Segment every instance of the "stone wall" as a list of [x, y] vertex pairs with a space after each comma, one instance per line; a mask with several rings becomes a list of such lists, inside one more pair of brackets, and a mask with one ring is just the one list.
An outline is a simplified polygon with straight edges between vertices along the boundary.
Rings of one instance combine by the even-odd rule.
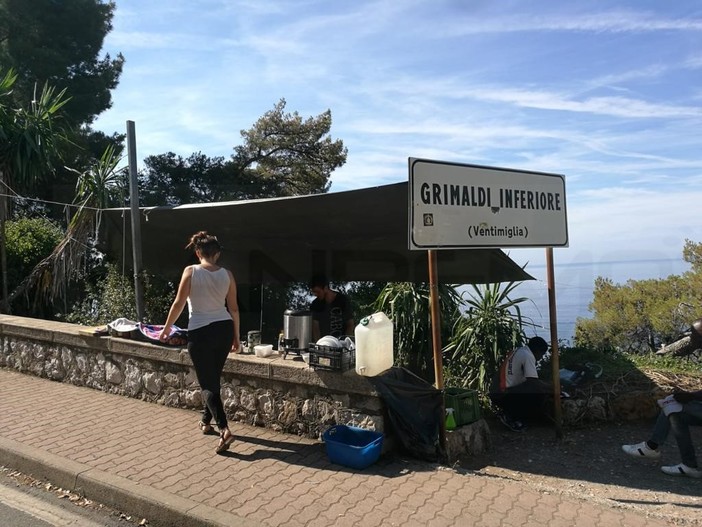
[[[199, 386], [186, 349], [167, 347], [134, 340], [84, 335], [84, 326], [0, 314], [0, 367], [28, 374], [175, 407], [197, 410], [202, 408]], [[249, 355], [229, 355], [222, 378], [222, 392], [225, 409], [230, 419], [289, 433], [318, 438], [325, 429], [334, 424], [346, 424], [383, 432], [382, 403], [367, 380], [351, 371], [343, 373], [311, 370], [302, 362], [278, 357], [260, 358]]]
[[651, 382], [651, 386], [647, 389], [616, 393], [604, 394], [577, 394], [574, 398], [561, 401], [563, 424], [572, 426], [594, 422], [613, 421], [617, 422], [639, 420], [653, 420], [660, 410], [655, 401], [671, 393]]

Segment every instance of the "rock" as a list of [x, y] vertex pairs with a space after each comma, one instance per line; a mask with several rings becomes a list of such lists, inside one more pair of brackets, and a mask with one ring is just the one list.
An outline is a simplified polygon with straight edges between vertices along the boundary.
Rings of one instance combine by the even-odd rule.
[[202, 398], [200, 390], [189, 390], [185, 392], [185, 402], [186, 406], [192, 408], [201, 409], [203, 406]]
[[157, 395], [161, 394], [163, 381], [161, 375], [157, 372], [148, 372], [143, 375], [143, 384], [145, 389], [152, 394]]
[[141, 371], [139, 369], [132, 361], [128, 361], [125, 370], [125, 379], [124, 386], [127, 394], [133, 397], [139, 394], [143, 387]]
[[638, 392], [622, 394], [610, 401], [610, 414], [613, 419], [618, 420], [629, 420], [650, 419], [656, 416], [658, 412], [658, 408], [654, 397], [651, 392]]
[[446, 443], [447, 455], [449, 463], [453, 463], [460, 458], [480, 455], [486, 453], [491, 448], [491, 437], [489, 427], [484, 419], [479, 419], [478, 421], [465, 425], [459, 427], [446, 433]]
[[602, 397], [594, 396], [588, 400], [586, 410], [587, 420], [602, 421], [606, 421], [608, 418], [607, 405], [605, 401]]
[[297, 406], [295, 403], [288, 401], [284, 401], [282, 405], [283, 406], [282, 411], [278, 419], [282, 424], [285, 428], [291, 425], [298, 419], [298, 413]]
[[119, 385], [123, 383], [124, 377], [121, 371], [117, 365], [110, 361], [106, 361], [105, 366], [105, 376], [107, 384]]

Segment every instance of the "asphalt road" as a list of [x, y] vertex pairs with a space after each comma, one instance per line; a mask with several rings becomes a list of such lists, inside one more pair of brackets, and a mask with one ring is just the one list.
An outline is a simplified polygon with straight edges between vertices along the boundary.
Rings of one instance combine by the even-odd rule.
[[61, 490], [46, 483], [37, 481], [3, 468], [0, 472], [0, 517], [4, 527], [126, 527], [139, 524], [123, 517], [117, 512]]

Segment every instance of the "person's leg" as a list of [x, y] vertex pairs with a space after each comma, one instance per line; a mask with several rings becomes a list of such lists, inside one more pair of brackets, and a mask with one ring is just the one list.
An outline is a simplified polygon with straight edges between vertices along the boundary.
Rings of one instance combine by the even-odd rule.
[[648, 439], [639, 443], [622, 445], [622, 450], [627, 454], [633, 457], [649, 459], [659, 459], [661, 455], [659, 450], [659, 446], [663, 445], [670, 431], [670, 423], [667, 416], [661, 411], [658, 416], [651, 433]]
[[499, 410], [497, 414], [498, 419], [507, 427], [512, 430], [522, 432], [525, 428], [524, 424], [515, 417], [515, 413], [518, 413], [518, 405], [514, 397], [516, 396], [503, 392], [489, 394], [493, 403]]
[[545, 403], [548, 396], [543, 393], [536, 393], [529, 391], [524, 384], [509, 388], [505, 391], [510, 400], [510, 408], [509, 412], [511, 416], [522, 421], [544, 416]]
[[683, 410], [669, 415], [670, 428], [676, 440], [680, 454], [682, 463], [688, 467], [693, 468], [698, 468], [698, 465], [690, 432], [689, 426], [702, 426], [702, 403], [698, 402], [684, 404]]
[[492, 399], [494, 403], [499, 407], [502, 412], [512, 418], [516, 418], [516, 414], [518, 411], [519, 406], [514, 395], [507, 392], [502, 392], [502, 393], [495, 395]]
[[220, 440], [215, 452], [220, 453], [227, 451], [235, 439], [228, 427], [226, 415], [221, 397], [221, 377], [222, 371], [233, 342], [234, 332], [233, 322], [229, 320], [213, 323], [210, 344], [210, 349], [212, 360], [211, 379], [209, 379], [209, 388], [205, 395], [208, 401], [208, 406], [211, 410], [220, 432]]
[[668, 417], [661, 411], [658, 416], [650, 436], [646, 442], [649, 448], [654, 450], [665, 443], [670, 431], [670, 422]]
[[491, 392], [489, 395], [491, 401], [498, 409], [503, 410], [502, 404], [503, 398], [503, 394], [499, 392]]
[[225, 361], [230, 350], [233, 338], [233, 323], [228, 321], [214, 323], [194, 331], [188, 347], [192, 361], [194, 365], [205, 407], [203, 414], [203, 422], [208, 423], [213, 418], [220, 431], [227, 428], [227, 421], [220, 394], [221, 386], [221, 375]]
[[209, 389], [211, 393], [207, 395], [211, 401], [209, 406], [213, 414], [214, 419], [219, 429], [223, 430], [227, 428], [227, 420], [221, 397], [221, 375], [233, 342], [234, 330], [232, 321], [217, 322], [213, 324], [213, 331], [211, 347], [212, 359], [212, 369]]
[[213, 415], [206, 398], [204, 391], [211, 381], [210, 377], [212, 369], [209, 363], [209, 359], [207, 345], [207, 333], [206, 328], [199, 328], [188, 332], [188, 352], [194, 367], [197, 379], [201, 389], [201, 393], [203, 401], [203, 409], [201, 421], [204, 425], [209, 425]]

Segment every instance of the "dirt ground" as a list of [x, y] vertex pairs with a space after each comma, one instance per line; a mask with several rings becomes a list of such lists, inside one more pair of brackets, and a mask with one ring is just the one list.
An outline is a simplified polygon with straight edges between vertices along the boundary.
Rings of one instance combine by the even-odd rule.
[[[676, 445], [672, 436], [663, 448], [661, 461], [656, 462], [634, 459], [624, 454], [621, 449], [622, 444], [639, 442], [648, 438], [653, 422], [602, 423], [563, 430], [563, 439], [557, 439], [555, 429], [548, 424], [533, 426], [523, 433], [511, 432], [498, 422], [489, 420], [492, 436], [492, 450], [487, 454], [463, 461], [461, 467], [486, 476], [520, 481], [546, 492], [561, 493], [580, 499], [592, 500], [609, 506], [632, 508], [654, 517], [666, 519], [673, 525], [702, 526], [702, 480], [672, 477], [661, 473], [660, 464], [676, 464], [680, 462]], [[702, 427], [692, 428], [694, 442], [697, 448], [698, 460], [702, 461]]]

